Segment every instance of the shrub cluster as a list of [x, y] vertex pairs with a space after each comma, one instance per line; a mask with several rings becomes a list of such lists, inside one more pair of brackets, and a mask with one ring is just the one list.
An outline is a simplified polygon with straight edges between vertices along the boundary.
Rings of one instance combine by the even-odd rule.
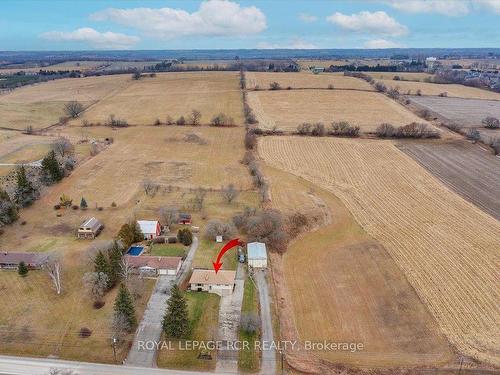
[[227, 126], [234, 126], [234, 118], [230, 117], [223, 113], [219, 113], [219, 114], [213, 117], [210, 123], [211, 126], [220, 126], [218, 127]]
[[390, 137], [397, 138], [439, 138], [440, 136], [439, 132], [426, 124], [413, 122], [404, 126], [394, 127], [393, 125], [386, 123], [379, 125], [376, 130], [377, 137], [386, 138]]
[[359, 136], [359, 126], [352, 126], [346, 121], [341, 121], [337, 122], [332, 122], [331, 127], [328, 131], [322, 122], [312, 124], [310, 123], [304, 123], [300, 124], [297, 128], [297, 134], [302, 135], [307, 135], [320, 137], [328, 135], [332, 136], [336, 136], [355, 137]]

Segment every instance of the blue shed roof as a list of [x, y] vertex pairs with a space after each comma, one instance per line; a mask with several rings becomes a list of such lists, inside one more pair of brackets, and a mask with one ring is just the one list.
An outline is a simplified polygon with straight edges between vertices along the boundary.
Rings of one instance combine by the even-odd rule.
[[264, 243], [258, 242], [247, 243], [247, 248], [248, 258], [249, 260], [256, 259], [267, 259], [266, 245]]

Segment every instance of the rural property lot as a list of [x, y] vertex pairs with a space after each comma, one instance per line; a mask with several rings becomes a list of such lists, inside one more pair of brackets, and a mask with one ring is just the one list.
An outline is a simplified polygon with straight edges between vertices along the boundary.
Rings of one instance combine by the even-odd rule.
[[318, 139], [288, 136], [284, 137], [266, 137], [259, 142], [259, 151], [265, 162], [272, 166], [300, 176], [333, 193], [340, 198], [368, 234], [381, 244], [404, 271], [409, 282], [429, 309], [448, 338], [460, 351], [475, 358], [499, 365], [497, 351], [500, 335], [494, 328], [498, 322], [498, 285], [496, 264], [499, 254], [500, 225], [498, 221], [448, 189], [437, 179], [409, 157], [397, 149], [391, 141], [338, 139], [326, 138]]
[[[421, 94], [425, 96], [436, 96], [442, 93], [446, 92], [448, 97], [453, 97], [477, 99], [500, 100], [500, 93], [497, 93], [481, 89], [457, 84], [442, 84], [422, 82], [399, 81], [389, 80], [379, 80], [382, 82], [388, 87], [399, 87], [401, 94], [411, 94], [416, 95], [417, 90], [421, 90]], [[500, 106], [500, 103], [496, 104]]]
[[[432, 77], [432, 74], [427, 73], [397, 72], [366, 72], [366, 74], [377, 80], [392, 80], [396, 75], [402, 79], [409, 81], [424, 81], [424, 79]], [[395, 81], [394, 84], [401, 82], [399, 81]]]
[[[164, 122], [168, 115], [175, 119], [182, 115], [187, 118], [194, 108], [202, 113], [202, 123], [209, 123], [212, 117], [221, 112], [234, 118], [236, 124], [243, 124], [243, 113], [238, 72], [192, 72], [188, 73], [168, 73], [158, 74], [154, 77], [145, 76], [139, 80], [134, 81], [126, 88], [115, 95], [105, 98], [87, 111], [82, 117], [92, 123], [104, 123], [112, 113], [118, 118], [127, 120], [129, 124], [139, 125], [152, 124], [158, 119]], [[129, 80], [131, 75], [126, 75]], [[76, 124], [80, 124], [80, 120]]]
[[289, 87], [296, 88], [328, 88], [329, 85], [333, 85], [335, 89], [354, 89], [374, 91], [371, 85], [364, 81], [357, 78], [344, 76], [339, 74], [325, 73], [316, 75], [310, 72], [288, 73], [246, 72], [246, 80], [247, 88], [252, 89], [257, 86], [261, 89], [268, 89], [271, 82], [278, 82], [283, 90]]
[[445, 143], [441, 142], [406, 142], [398, 144], [398, 148], [413, 158], [453, 190], [500, 221], [500, 165], [500, 160], [489, 152], [462, 140]]
[[130, 75], [116, 75], [114, 76], [60, 79], [40, 84], [21, 87], [8, 94], [0, 95], [0, 127], [24, 130], [29, 124], [35, 129], [44, 128], [57, 122], [64, 115], [64, 106], [68, 101], [77, 100], [86, 106], [99, 100], [117, 90], [121, 89], [131, 83]]
[[[284, 286], [289, 292], [292, 298], [285, 298], [285, 302], [292, 304], [291, 308], [280, 306], [280, 313], [293, 321], [298, 333], [298, 338], [284, 321], [280, 328], [284, 340], [310, 340], [316, 342], [336, 340], [344, 342], [362, 342], [365, 350], [355, 353], [336, 351], [318, 351], [314, 353], [323, 359], [358, 366], [405, 366], [434, 365], [446, 362], [452, 355], [448, 344], [434, 319], [408, 282], [405, 276], [385, 249], [368, 235], [338, 198], [310, 182], [289, 173], [266, 165], [264, 170], [270, 184], [272, 206], [286, 212], [304, 212], [303, 207], [310, 207], [312, 202], [316, 202], [316, 208], [304, 211], [309, 218], [314, 211], [325, 214], [318, 230], [304, 233], [291, 243], [283, 259], [284, 274], [286, 282]], [[276, 265], [273, 260], [273, 272]]]
[[500, 118], [500, 102], [492, 100], [485, 100], [454, 98], [433, 97], [415, 96], [411, 96], [411, 101], [438, 114], [447, 119], [462, 126], [471, 127], [482, 127], [481, 120], [488, 116]]
[[382, 123], [388, 122], [394, 125], [404, 125], [414, 121], [422, 122], [422, 120], [399, 104], [383, 95], [378, 93], [361, 91], [311, 90], [282, 90], [278, 91], [264, 91], [248, 92], [249, 103], [256, 115], [259, 122], [259, 126], [265, 129], [271, 129], [276, 126], [279, 130], [296, 131], [297, 126], [305, 122], [323, 122], [328, 128], [332, 121], [347, 121], [354, 125], [360, 126], [362, 132], [370, 132], [375, 131], [376, 127]]

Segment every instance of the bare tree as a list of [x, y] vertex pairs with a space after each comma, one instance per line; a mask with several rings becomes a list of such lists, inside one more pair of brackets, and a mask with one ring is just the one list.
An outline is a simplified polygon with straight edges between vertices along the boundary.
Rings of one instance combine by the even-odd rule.
[[126, 257], [122, 257], [122, 259], [120, 263], [120, 268], [119, 275], [122, 280], [126, 283], [127, 283], [131, 276], [133, 272], [133, 268], [129, 262], [128, 258]]
[[72, 143], [70, 142], [68, 138], [64, 137], [61, 136], [56, 139], [52, 145], [53, 150], [62, 157], [66, 156], [67, 155], [72, 155], [74, 151], [74, 147]]
[[143, 187], [145, 192], [147, 196], [151, 196], [154, 197], [159, 188], [159, 185], [151, 180], [149, 179], [145, 179], [143, 182]]
[[487, 128], [493, 129], [497, 129], [500, 128], [500, 123], [499, 119], [496, 118], [491, 116], [488, 116], [482, 120], [482, 124]]
[[101, 272], [86, 272], [83, 277], [83, 283], [90, 297], [95, 301], [100, 301], [104, 295], [107, 289], [109, 281], [109, 277], [105, 273]]
[[200, 187], [196, 189], [194, 193], [194, 197], [192, 198], [193, 208], [196, 210], [200, 210], [204, 207], [204, 202], [207, 192], [203, 187]]
[[174, 224], [178, 221], [179, 210], [177, 207], [173, 206], [165, 206], [167, 207], [162, 207], [159, 209], [159, 213], [161, 220], [163, 224], [169, 226], [169, 227]]
[[239, 192], [234, 185], [235, 184], [230, 184], [225, 187], [221, 187], [221, 194], [224, 200], [228, 203], [232, 203], [234, 199], [238, 198]]
[[122, 313], [118, 312], [113, 315], [112, 323], [111, 323], [113, 335], [119, 342], [122, 342], [123, 340], [130, 331], [132, 327], [130, 326], [128, 318]]
[[191, 114], [189, 119], [191, 124], [194, 125], [199, 125], [201, 120], [202, 115], [200, 111], [196, 110], [192, 110]]
[[80, 103], [77, 101], [69, 101], [64, 107], [64, 111], [67, 116], [71, 118], [75, 118], [84, 110], [84, 106]]
[[52, 282], [54, 288], [57, 294], [60, 295], [62, 291], [61, 265], [59, 258], [53, 254], [48, 260], [45, 264], [44, 267], [48, 274]]
[[235, 227], [233, 223], [225, 223], [217, 219], [213, 219], [208, 222], [205, 231], [205, 238], [210, 240], [214, 240], [218, 236], [222, 236], [225, 241], [233, 237], [237, 232]]

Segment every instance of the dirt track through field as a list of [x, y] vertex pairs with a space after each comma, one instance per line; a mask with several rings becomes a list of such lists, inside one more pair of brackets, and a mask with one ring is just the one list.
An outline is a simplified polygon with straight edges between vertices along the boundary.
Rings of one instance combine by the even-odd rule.
[[463, 353], [494, 364], [500, 365], [497, 349], [500, 343], [500, 333], [497, 328], [500, 320], [497, 268], [500, 244], [500, 223], [451, 191], [409, 157], [400, 151], [389, 141], [334, 139], [318, 139], [294, 137], [266, 137], [259, 142], [259, 152], [266, 162], [272, 166], [300, 176], [332, 192], [342, 200], [365, 230], [383, 245], [402, 269], [421, 299], [425, 302], [449, 340]]
[[397, 147], [410, 156], [454, 191], [500, 221], [500, 160], [488, 151], [482, 149], [478, 146], [465, 141], [455, 141], [450, 143], [434, 142], [417, 143], [411, 142], [400, 143]]

